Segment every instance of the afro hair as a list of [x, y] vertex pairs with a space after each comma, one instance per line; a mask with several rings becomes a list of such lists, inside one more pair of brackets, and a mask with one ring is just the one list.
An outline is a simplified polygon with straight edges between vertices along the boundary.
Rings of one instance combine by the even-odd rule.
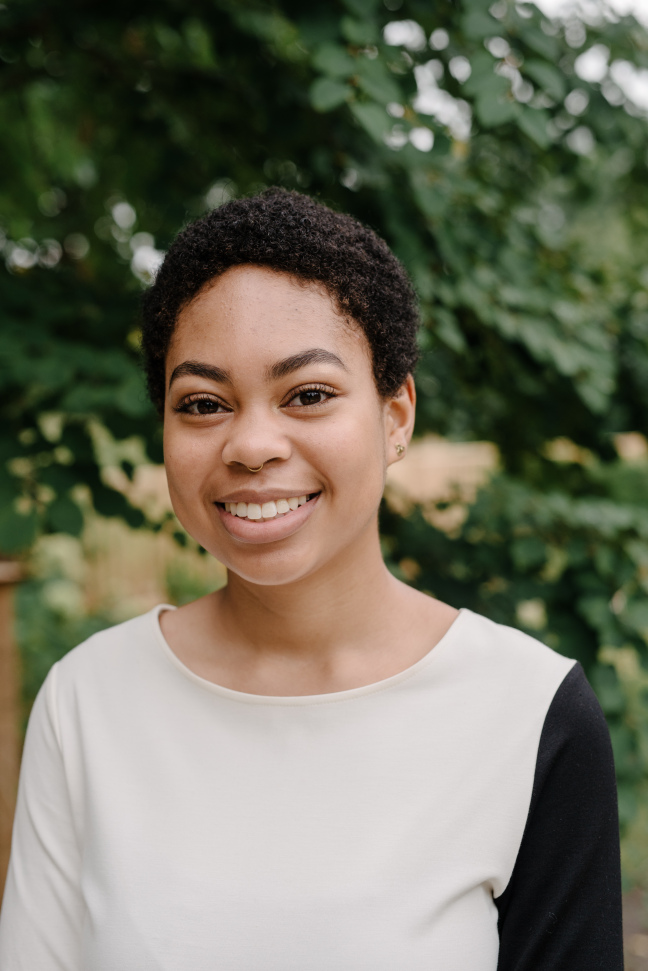
[[272, 187], [255, 196], [230, 201], [189, 225], [174, 240], [152, 286], [143, 298], [142, 350], [150, 397], [161, 415], [165, 396], [165, 359], [179, 313], [209, 282], [237, 264], [258, 265], [289, 274], [303, 281], [316, 281], [324, 287], [343, 315], [356, 323], [364, 332], [371, 349], [375, 384], [381, 397], [394, 397], [417, 362], [418, 307], [414, 289], [403, 267], [380, 237], [353, 217], [335, 212], [304, 194]]

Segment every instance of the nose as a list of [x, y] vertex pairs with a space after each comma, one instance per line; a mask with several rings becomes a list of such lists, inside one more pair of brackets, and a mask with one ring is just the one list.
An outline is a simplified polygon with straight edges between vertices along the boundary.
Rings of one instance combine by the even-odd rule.
[[278, 416], [271, 415], [264, 409], [256, 408], [242, 411], [234, 415], [229, 423], [228, 434], [222, 450], [222, 461], [229, 466], [238, 466], [242, 469], [255, 470], [274, 461], [285, 461], [291, 456], [291, 447], [289, 439], [279, 426], [280, 422]]

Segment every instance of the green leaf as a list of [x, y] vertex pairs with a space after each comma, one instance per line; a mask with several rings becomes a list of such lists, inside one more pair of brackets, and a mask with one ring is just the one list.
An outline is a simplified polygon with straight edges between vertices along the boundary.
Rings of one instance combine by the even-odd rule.
[[376, 104], [353, 102], [350, 107], [353, 114], [360, 124], [375, 142], [382, 144], [384, 135], [388, 132], [392, 125], [392, 121], [383, 108]]
[[555, 67], [545, 61], [537, 59], [532, 59], [524, 62], [523, 67], [523, 71], [542, 88], [556, 101], [562, 101], [566, 94], [567, 87], [564, 75], [559, 72]]
[[315, 110], [322, 113], [330, 111], [345, 103], [353, 94], [352, 89], [346, 84], [327, 78], [319, 78], [312, 85], [310, 89], [310, 103]]
[[446, 212], [449, 202], [449, 195], [448, 188], [442, 183], [430, 182], [427, 171], [422, 170], [415, 170], [411, 176], [411, 183], [417, 201], [423, 213], [432, 220], [437, 220]]
[[77, 504], [68, 497], [64, 496], [56, 499], [47, 507], [47, 519], [50, 525], [55, 532], [67, 533], [76, 536], [80, 535], [83, 529], [84, 522], [82, 513]]
[[366, 20], [359, 20], [346, 16], [341, 19], [340, 26], [342, 34], [348, 42], [354, 45], [361, 46], [374, 45], [380, 40], [378, 31], [374, 23]]
[[344, 4], [351, 12], [360, 18], [365, 18], [370, 16], [380, 4], [380, 0], [344, 0]]
[[461, 20], [462, 29], [467, 38], [474, 40], [479, 40], [497, 35], [501, 29], [500, 24], [489, 14], [484, 11], [476, 10], [472, 10], [463, 16]]
[[150, 412], [151, 406], [147, 396], [141, 375], [137, 373], [129, 376], [118, 388], [114, 396], [114, 404], [126, 415], [133, 418], [139, 418]]
[[621, 615], [624, 624], [636, 631], [648, 642], [648, 601], [644, 600], [637, 600], [629, 603]]
[[597, 664], [592, 675], [592, 684], [605, 715], [615, 715], [621, 713], [624, 708], [624, 698], [616, 671], [608, 665]]
[[234, 4], [230, 15], [235, 19], [240, 29], [244, 32], [274, 44], [283, 53], [287, 42], [296, 37], [296, 28], [283, 14], [276, 10], [270, 11], [237, 8]]
[[35, 538], [39, 519], [34, 511], [25, 515], [17, 513], [12, 507], [6, 507], [0, 511], [0, 552], [4, 554], [17, 553], [27, 549], [33, 542]]
[[534, 109], [523, 106], [517, 117], [517, 123], [520, 129], [541, 148], [547, 148], [551, 143], [551, 138], [548, 131], [549, 114], [541, 109]]
[[520, 29], [520, 35], [524, 42], [533, 50], [548, 60], [555, 61], [560, 54], [560, 48], [555, 38], [547, 35], [538, 27], [531, 24], [528, 25], [524, 24]]
[[141, 510], [128, 505], [123, 512], [123, 517], [127, 524], [133, 529], [139, 529], [143, 527], [145, 523], [145, 517]]
[[120, 516], [124, 516], [126, 510], [130, 508], [124, 496], [118, 492], [105, 486], [96, 486], [93, 490], [93, 500], [94, 506], [99, 515], [107, 517]]
[[187, 44], [194, 56], [194, 63], [203, 68], [209, 68], [214, 66], [215, 60], [210, 36], [200, 19], [194, 17], [185, 22], [183, 30]]
[[0, 465], [0, 509], [8, 506], [12, 506], [14, 501], [19, 497], [21, 490], [20, 482], [17, 478], [9, 474], [7, 470]]
[[544, 542], [538, 536], [526, 536], [515, 539], [511, 545], [511, 554], [516, 568], [524, 572], [544, 564], [547, 558], [547, 549]]
[[[628, 826], [636, 818], [638, 805], [637, 793], [632, 786], [623, 782], [619, 782], [618, 790], [619, 821], [622, 827]], [[612, 726], [610, 731], [615, 764], [622, 768], [628, 755], [628, 747], [625, 736], [619, 736], [616, 726]]]
[[384, 104], [395, 102], [400, 103], [402, 99], [402, 93], [394, 77], [390, 74], [382, 61], [363, 57], [357, 61], [359, 85], [369, 96]]
[[514, 101], [507, 99], [493, 97], [491, 94], [483, 94], [476, 99], [475, 106], [475, 112], [478, 120], [484, 127], [493, 128], [499, 125], [504, 124], [516, 118], [519, 112], [519, 105]]
[[511, 91], [511, 85], [510, 80], [495, 73], [494, 68], [495, 64], [490, 55], [486, 55], [487, 61], [482, 63], [479, 73], [469, 79], [463, 87], [466, 94], [484, 98], [488, 96], [494, 98], [505, 96]]
[[77, 483], [77, 476], [72, 472], [70, 468], [56, 464], [53, 464], [42, 470], [39, 477], [41, 482], [49, 486], [59, 495], [71, 489]]
[[470, 59], [471, 73], [468, 79], [463, 85], [463, 92], [470, 94], [474, 94], [478, 93], [480, 83], [486, 78], [490, 78], [494, 73], [494, 69], [497, 63], [493, 56], [485, 49], [479, 49]]
[[609, 602], [607, 598], [598, 596], [591, 596], [589, 597], [581, 597], [578, 601], [577, 606], [579, 611], [592, 627], [599, 629], [605, 628], [610, 619], [610, 613]]
[[444, 308], [437, 308], [433, 312], [434, 328], [436, 333], [440, 340], [458, 354], [465, 352], [468, 346], [466, 340], [457, 323], [456, 317]]
[[312, 59], [312, 63], [315, 68], [332, 78], [347, 78], [355, 72], [357, 64], [356, 59], [350, 56], [344, 48], [337, 44], [325, 43], [317, 48]]
[[[634, 748], [634, 740], [632, 734], [626, 725], [614, 724], [610, 726], [610, 735], [615, 763], [622, 765], [631, 760]], [[627, 793], [628, 798], [632, 797], [632, 793], [630, 789]]]

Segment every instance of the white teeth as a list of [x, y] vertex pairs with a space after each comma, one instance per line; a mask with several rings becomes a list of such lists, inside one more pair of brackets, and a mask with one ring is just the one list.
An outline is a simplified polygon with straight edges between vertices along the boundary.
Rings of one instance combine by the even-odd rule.
[[271, 501], [262, 504], [238, 502], [224, 502], [224, 507], [231, 515], [250, 520], [270, 520], [294, 510], [308, 501], [308, 497], [304, 495], [297, 497], [293, 497]]

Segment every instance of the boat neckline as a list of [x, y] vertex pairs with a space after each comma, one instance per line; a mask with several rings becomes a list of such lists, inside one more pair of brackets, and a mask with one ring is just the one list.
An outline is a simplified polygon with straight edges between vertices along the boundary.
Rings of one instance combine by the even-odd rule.
[[210, 692], [233, 701], [248, 704], [294, 707], [337, 703], [349, 701], [396, 687], [424, 670], [448, 651], [456, 640], [471, 612], [466, 608], [460, 608], [457, 616], [444, 634], [423, 657], [394, 675], [365, 685], [339, 691], [314, 694], [294, 695], [268, 695], [239, 691], [204, 678], [194, 672], [177, 656], [168, 643], [162, 632], [159, 619], [162, 612], [177, 609], [172, 605], [162, 603], [153, 608], [148, 615], [153, 630], [154, 638], [166, 659], [189, 680]]

